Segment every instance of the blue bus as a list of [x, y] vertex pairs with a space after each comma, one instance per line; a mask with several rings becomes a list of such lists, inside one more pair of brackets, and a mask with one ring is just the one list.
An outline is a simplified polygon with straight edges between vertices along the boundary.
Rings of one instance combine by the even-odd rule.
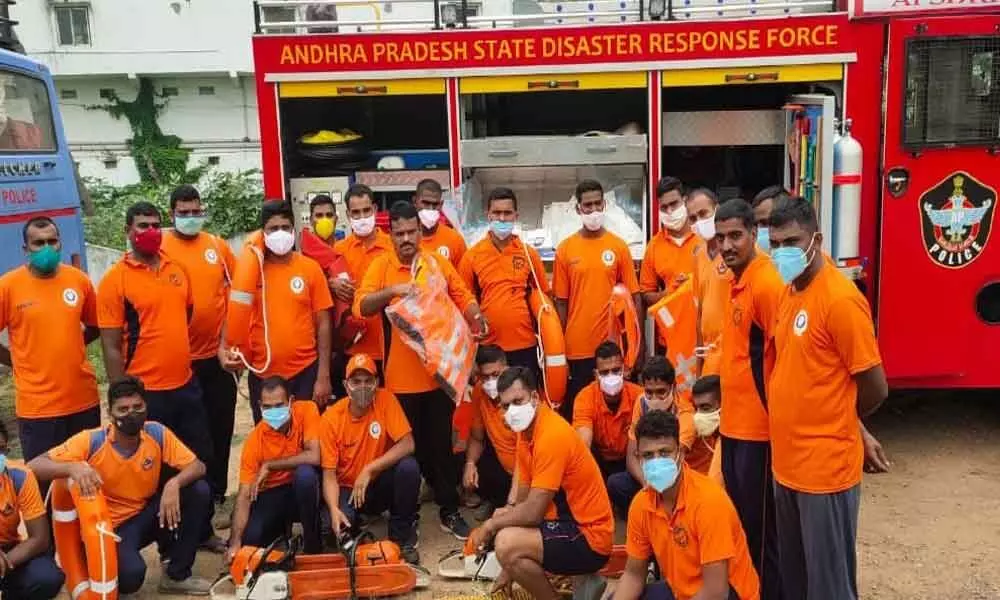
[[22, 229], [25, 222], [35, 216], [48, 215], [58, 224], [61, 233], [63, 261], [83, 269], [87, 269], [82, 214], [82, 191], [63, 127], [56, 100], [57, 96], [52, 76], [47, 67], [25, 55], [0, 49], [0, 275], [24, 263]]

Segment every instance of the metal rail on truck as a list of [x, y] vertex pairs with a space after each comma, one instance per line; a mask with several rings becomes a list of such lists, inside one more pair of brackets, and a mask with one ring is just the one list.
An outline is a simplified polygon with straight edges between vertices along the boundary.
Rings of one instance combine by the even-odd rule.
[[330, 0], [255, 0], [254, 5], [255, 28], [258, 34], [309, 34], [384, 31], [425, 31], [449, 29], [490, 29], [651, 21], [732, 19], [770, 16], [774, 17], [839, 12], [841, 0], [496, 0], [396, 0], [388, 1]]

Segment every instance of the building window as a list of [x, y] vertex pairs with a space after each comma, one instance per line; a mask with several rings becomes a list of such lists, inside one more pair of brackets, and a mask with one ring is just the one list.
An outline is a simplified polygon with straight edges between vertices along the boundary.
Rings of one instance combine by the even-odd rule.
[[112, 157], [110, 158], [104, 158], [103, 163], [104, 167], [109, 170], [116, 169], [118, 165], [118, 161], [117, 158]]
[[[440, 3], [440, 17], [443, 23], [445, 20], [445, 12], [453, 7], [458, 23], [464, 22], [462, 15], [462, 8], [461, 3]], [[471, 2], [466, 2], [465, 19], [480, 16], [482, 9], [481, 3]], [[445, 8], [450, 5], [448, 9]]]
[[99, 91], [99, 97], [103, 99], [110, 100], [114, 99], [116, 96], [115, 90], [112, 88], [101, 88]]
[[68, 6], [55, 6], [54, 11], [57, 27], [59, 44], [65, 46], [90, 45], [91, 41], [89, 26], [89, 10], [88, 6], [70, 5]]
[[215, 95], [215, 90], [214, 86], [199, 86], [198, 91], [199, 95], [206, 96], [210, 96]]
[[220, 156], [216, 156], [212, 155], [214, 156], [209, 156], [207, 160], [208, 164], [212, 166], [216, 166], [220, 164]]
[[295, 34], [297, 30], [293, 27], [280, 27], [268, 26], [269, 23], [276, 23], [280, 24], [297, 21], [297, 12], [295, 7], [279, 7], [269, 6], [261, 8], [261, 26], [266, 28], [265, 33], [278, 34]]
[[179, 95], [179, 91], [177, 87], [162, 87], [162, 96], [166, 97], [177, 96]]
[[76, 89], [61, 89], [60, 92], [60, 98], [63, 100], [68, 100], [77, 99], [78, 95]]
[[939, 145], [1000, 145], [1000, 86], [996, 85], [1000, 77], [1000, 37], [966, 37], [958, 38], [915, 39], [907, 43], [904, 109], [903, 145], [910, 148]]

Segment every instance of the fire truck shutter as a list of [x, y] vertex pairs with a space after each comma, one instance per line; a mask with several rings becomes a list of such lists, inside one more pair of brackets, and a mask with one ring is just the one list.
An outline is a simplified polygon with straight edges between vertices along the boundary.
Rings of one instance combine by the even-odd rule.
[[279, 92], [280, 98], [350, 97], [409, 95], [432, 95], [445, 93], [445, 83], [443, 78], [429, 78], [427, 79], [409, 79], [346, 81], [285, 82], [280, 84]]
[[467, 94], [568, 91], [587, 90], [639, 89], [647, 87], [647, 76], [645, 72], [609, 72], [605, 73], [582, 73], [519, 75], [484, 77], [467, 77], [460, 80], [460, 93]]

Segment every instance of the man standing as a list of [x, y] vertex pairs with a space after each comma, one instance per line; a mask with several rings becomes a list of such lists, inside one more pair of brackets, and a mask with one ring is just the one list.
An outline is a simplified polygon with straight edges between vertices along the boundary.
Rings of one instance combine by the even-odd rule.
[[598, 345], [608, 338], [608, 314], [612, 292], [615, 285], [622, 284], [632, 293], [638, 315], [643, 313], [638, 283], [630, 251], [622, 239], [606, 230], [604, 226], [605, 206], [603, 187], [597, 181], [585, 180], [577, 185], [575, 193], [577, 209], [583, 223], [581, 230], [560, 243], [557, 249], [553, 269], [553, 292], [557, 311], [565, 329], [566, 353], [569, 362], [570, 378], [566, 397], [559, 411], [568, 421], [572, 420], [574, 400], [578, 392], [592, 381], [595, 364], [594, 354]]
[[193, 373], [199, 384], [213, 450], [213, 460], [206, 463], [215, 502], [220, 503], [226, 498], [229, 457], [233, 433], [237, 390], [233, 372], [240, 366], [220, 351], [231, 274], [235, 265], [235, 258], [229, 246], [224, 240], [202, 230], [206, 220], [205, 212], [198, 190], [190, 185], [180, 185], [172, 193], [169, 201], [175, 229], [163, 237], [163, 253], [183, 268], [189, 277], [193, 305], [188, 329]]
[[594, 457], [570, 425], [540, 400], [536, 382], [530, 370], [520, 367], [510, 367], [499, 378], [500, 408], [509, 427], [520, 436], [517, 449], [517, 497], [513, 506], [500, 510], [473, 532], [472, 547], [482, 549], [493, 539], [497, 558], [503, 570], [495, 584], [501, 588], [515, 582], [537, 600], [551, 600], [559, 598], [545, 574], [579, 576], [597, 573], [608, 561], [612, 548], [614, 518], [603, 479]]
[[774, 502], [765, 381], [765, 343], [772, 334], [778, 304], [784, 285], [768, 255], [755, 251], [756, 232], [751, 206], [741, 199], [731, 199], [720, 206], [715, 215], [718, 241], [723, 259], [733, 274], [723, 325], [720, 369], [721, 393], [723, 400], [720, 425], [723, 474], [727, 490], [735, 505], [746, 533], [754, 565], [761, 579], [762, 598], [766, 600], [782, 598], [774, 525]]
[[126, 211], [126, 224], [131, 250], [105, 274], [98, 287], [98, 317], [108, 380], [114, 383], [129, 375], [143, 381], [143, 400], [148, 406], [150, 418], [166, 425], [206, 464], [213, 464], [212, 444], [199, 381], [193, 376], [188, 326], [192, 318], [194, 298], [189, 276], [185, 269], [162, 250], [161, 218], [158, 208], [147, 202], [137, 202]]
[[[335, 250], [344, 256], [348, 266], [349, 278], [339, 278], [331, 282], [331, 288], [336, 299], [354, 304], [355, 286], [359, 285], [372, 262], [379, 256], [393, 251], [392, 241], [390, 236], [376, 227], [375, 216], [376, 208], [374, 204], [372, 189], [362, 184], [354, 184], [347, 191], [345, 195], [351, 232], [346, 238], [336, 244]], [[383, 371], [383, 356], [384, 346], [382, 316], [376, 315], [365, 320], [365, 329], [361, 336], [347, 351], [347, 355], [365, 354], [374, 360], [381, 375]], [[339, 372], [332, 375], [339, 378]]]
[[349, 396], [333, 405], [322, 417], [321, 432], [323, 479], [323, 497], [330, 511], [332, 527], [338, 535], [344, 531], [358, 532], [361, 514], [374, 515], [389, 510], [389, 539], [397, 543], [405, 560], [412, 564], [419, 564], [417, 523], [419, 506], [420, 474], [419, 467], [413, 456], [415, 445], [410, 425], [396, 397], [380, 386], [376, 367], [372, 359], [363, 354], [355, 354], [347, 365], [345, 383]]
[[[451, 429], [455, 404], [439, 386], [415, 351], [408, 347], [396, 329], [392, 327], [385, 366], [386, 388], [397, 396], [413, 430], [417, 458], [424, 478], [433, 489], [443, 529], [461, 539], [467, 539], [469, 528], [458, 510], [458, 474], [454, 464]], [[446, 280], [449, 296], [469, 322], [474, 334], [483, 335], [489, 328], [474, 298], [448, 260], [436, 252], [421, 251], [421, 226], [416, 209], [412, 204], [401, 201], [391, 207], [389, 216], [394, 252], [381, 255], [372, 262], [355, 296], [354, 313], [359, 319], [383, 314], [384, 309], [399, 298], [415, 291], [414, 264], [418, 259], [432, 261]]]
[[335, 245], [336, 241], [335, 235], [337, 223], [336, 207], [332, 198], [326, 194], [318, 194], [310, 200], [310, 230], [331, 247]]
[[[637, 451], [647, 487], [636, 495], [628, 512], [626, 547], [628, 559], [624, 573], [616, 589], [616, 598], [625, 600], [722, 599], [757, 600], [760, 596], [759, 582], [749, 555], [747, 541], [732, 503], [719, 486], [684, 463], [684, 450], [679, 441], [679, 425], [675, 415], [666, 411], [650, 411], [636, 423]], [[649, 562], [655, 557], [663, 581], [646, 584]]]
[[715, 214], [718, 208], [718, 201], [715, 193], [706, 188], [697, 188], [688, 194], [686, 202], [690, 222], [698, 234], [704, 236], [704, 243], [696, 252], [693, 276], [693, 287], [698, 307], [698, 355], [701, 375], [718, 374], [722, 331], [725, 307], [729, 300], [729, 282], [731, 275], [721, 256], [718, 242], [715, 237]]
[[[252, 368], [248, 381], [251, 407], [255, 424], [261, 420], [260, 401], [262, 379], [277, 375], [288, 381], [292, 397], [298, 399], [312, 399], [321, 412], [330, 399], [332, 391], [330, 368], [331, 345], [331, 322], [328, 308], [333, 304], [326, 277], [316, 262], [293, 250], [295, 237], [293, 212], [290, 203], [283, 201], [266, 201], [261, 210], [261, 222], [264, 240], [262, 293], [258, 295], [243, 294], [231, 296], [230, 301], [253, 305], [247, 354]], [[255, 257], [244, 255], [246, 260], [259, 260]]]
[[436, 252], [450, 261], [453, 266], [457, 268], [466, 250], [466, 244], [460, 233], [446, 224], [442, 227], [442, 220], [443, 191], [439, 183], [431, 179], [425, 179], [418, 183], [413, 200], [418, 212], [422, 233], [420, 249], [429, 252]]
[[268, 545], [296, 521], [302, 524], [305, 553], [314, 554], [322, 551], [320, 532], [320, 488], [318, 472], [320, 461], [319, 430], [320, 416], [315, 403], [309, 400], [294, 401], [290, 396], [287, 382], [278, 375], [261, 381], [261, 404], [263, 420], [252, 429], [244, 443], [241, 456], [239, 486], [226, 562], [231, 562], [243, 544], [260, 547]]
[[789, 284], [779, 306], [774, 333], [776, 361], [769, 383], [771, 442], [773, 452], [778, 535], [783, 583], [788, 597], [812, 600], [857, 598], [855, 549], [860, 497], [860, 485], [864, 456], [858, 418], [873, 413], [887, 396], [888, 389], [867, 300], [821, 253], [822, 236], [812, 205], [801, 197], [778, 201], [770, 217], [771, 256], [783, 281]]
[[29, 460], [83, 430], [100, 425], [97, 384], [93, 368], [87, 360], [86, 345], [98, 338], [96, 293], [87, 275], [73, 266], [61, 264], [60, 231], [49, 217], [34, 217], [26, 223], [23, 230], [24, 250], [29, 263], [0, 277], [0, 329], [8, 329], [10, 350], [0, 346], [0, 363], [13, 367], [16, 412], [24, 457]]
[[[640, 270], [639, 286], [646, 306], [653, 306], [665, 295], [674, 290], [693, 273], [695, 265], [695, 254], [704, 243], [703, 238], [693, 233], [681, 181], [673, 177], [665, 177], [658, 183], [656, 191], [658, 204], [658, 212], [661, 229], [648, 243]], [[701, 227], [705, 221], [696, 221]]]
[[628, 444], [628, 435], [633, 417], [634, 406], [643, 394], [642, 387], [624, 380], [624, 363], [621, 350], [614, 342], [605, 341], [596, 349], [594, 381], [579, 392], [575, 403], [572, 425], [586, 445], [594, 454], [603, 476], [607, 480], [615, 474], [626, 471], [626, 451]]
[[[110, 425], [78, 433], [64, 443], [33, 459], [28, 465], [42, 481], [71, 477], [84, 496], [89, 496], [100, 490], [106, 498], [114, 533], [121, 538], [118, 545], [118, 591], [122, 594], [137, 593], [142, 586], [147, 568], [140, 551], [155, 540], [171, 538], [158, 590], [162, 594], [208, 595], [211, 582], [191, 574], [198, 545], [211, 504], [210, 487], [204, 480], [205, 466], [168, 428], [158, 422], [146, 421], [147, 409], [142, 382], [130, 375], [111, 383], [108, 392]], [[161, 485], [161, 470], [168, 465], [179, 472]]]
[[497, 344], [506, 352], [508, 365], [532, 368], [540, 376], [537, 354], [535, 324], [528, 303], [529, 290], [535, 286], [548, 295], [550, 291], [543, 264], [537, 251], [524, 243], [513, 231], [518, 218], [517, 199], [513, 191], [508, 188], [497, 188], [490, 192], [487, 202], [489, 232], [485, 238], [473, 246], [463, 257], [458, 268], [459, 273], [478, 299], [484, 314], [493, 327], [485, 342]]

